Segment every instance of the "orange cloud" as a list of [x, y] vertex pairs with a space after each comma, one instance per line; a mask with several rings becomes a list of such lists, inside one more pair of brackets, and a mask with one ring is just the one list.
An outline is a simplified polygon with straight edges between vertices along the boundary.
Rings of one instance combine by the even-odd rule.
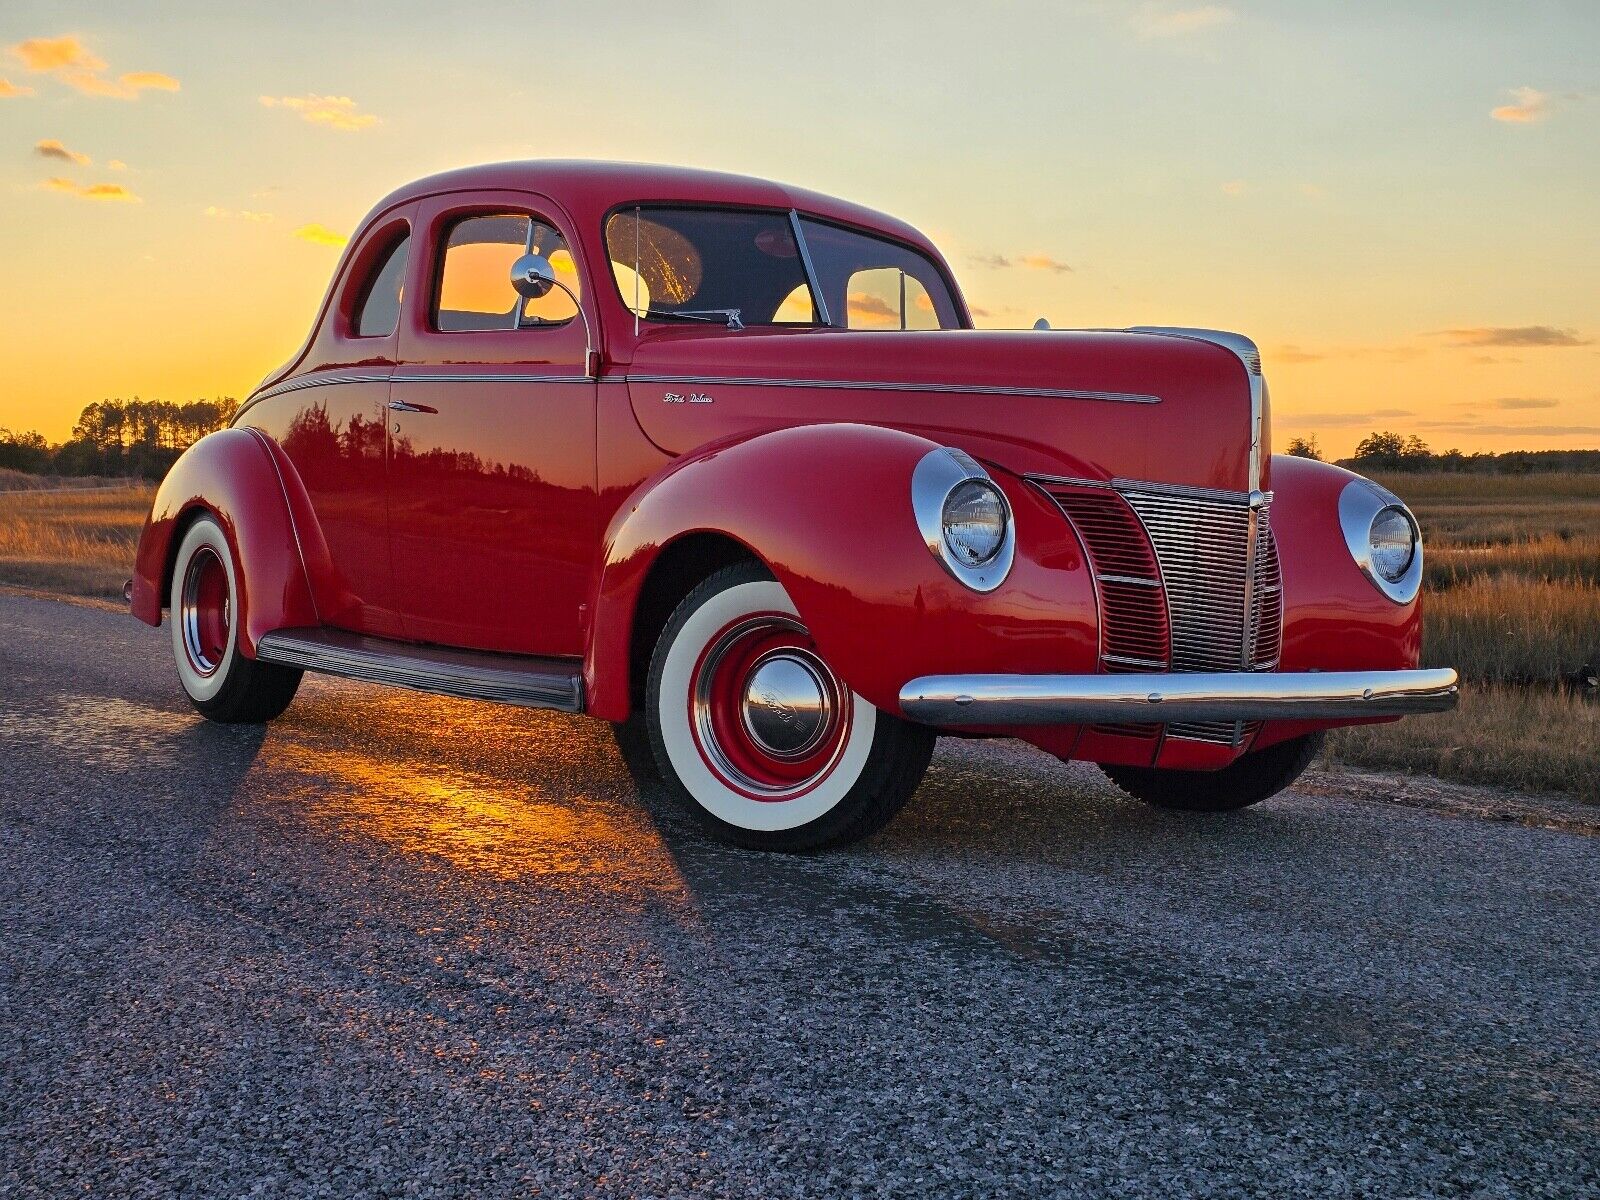
[[90, 165], [92, 160], [88, 155], [68, 149], [63, 143], [55, 139], [45, 139], [36, 143], [34, 150], [37, 155], [69, 162], [82, 166]]
[[26, 86], [13, 83], [5, 77], [0, 77], [0, 98], [9, 98], [33, 95], [34, 89]]
[[138, 203], [142, 199], [122, 185], [105, 183], [83, 186], [69, 179], [58, 177], [53, 177], [42, 182], [41, 186], [47, 189], [72, 195], [89, 200]]
[[1509, 89], [1509, 94], [1515, 98], [1515, 102], [1493, 108], [1490, 115], [1494, 120], [1510, 123], [1531, 123], [1545, 119], [1549, 115], [1550, 95], [1528, 86]]
[[260, 103], [268, 108], [281, 107], [297, 113], [308, 123], [323, 125], [337, 130], [353, 132], [367, 128], [377, 123], [379, 118], [373, 114], [360, 112], [357, 104], [351, 97], [308, 94], [304, 96], [259, 97]]
[[1248, 184], [1243, 180], [1232, 180], [1222, 184], [1221, 189], [1223, 193], [1231, 197], [1243, 196], [1248, 190]]
[[293, 231], [295, 237], [313, 244], [331, 246], [342, 246], [348, 241], [347, 237], [336, 232], [321, 224], [311, 223], [300, 227]]
[[76, 36], [69, 35], [57, 38], [38, 38], [28, 39], [10, 47], [8, 53], [23, 64], [29, 71], [40, 73], [54, 72], [65, 69], [78, 69], [96, 72], [104, 70], [107, 64], [85, 48]]
[[1021, 265], [1034, 269], [1050, 271], [1056, 273], [1065, 273], [1072, 272], [1073, 268], [1069, 265], [1044, 254], [1028, 254], [1020, 257], [1018, 261]]
[[117, 159], [112, 159], [106, 164], [109, 169], [116, 171], [122, 171], [127, 169], [127, 164], [121, 160]]
[[996, 253], [990, 254], [969, 254], [970, 261], [977, 265], [997, 269], [1009, 268], [1012, 264], [1006, 256]]
[[114, 79], [104, 76], [108, 64], [82, 44], [76, 36], [67, 35], [57, 38], [36, 38], [23, 41], [8, 48], [7, 54], [30, 72], [49, 75], [84, 94], [129, 100], [134, 99], [144, 90], [179, 91], [181, 86], [178, 80], [164, 73], [145, 71], [128, 72]]
[[1186, 8], [1174, 8], [1164, 4], [1145, 3], [1132, 18], [1135, 31], [1142, 38], [1166, 38], [1183, 36], [1231, 24], [1237, 20], [1237, 13], [1230, 8], [1220, 5], [1205, 5]]

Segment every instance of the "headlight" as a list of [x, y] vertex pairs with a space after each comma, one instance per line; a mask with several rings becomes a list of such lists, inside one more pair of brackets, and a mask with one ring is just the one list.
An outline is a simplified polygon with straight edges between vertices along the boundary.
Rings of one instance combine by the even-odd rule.
[[944, 542], [951, 553], [968, 566], [980, 566], [993, 560], [1003, 544], [1008, 522], [1005, 504], [998, 491], [992, 484], [977, 480], [967, 480], [950, 491], [943, 504], [942, 525]]
[[918, 529], [930, 552], [956, 580], [977, 592], [990, 592], [999, 586], [1009, 573], [1015, 554], [1015, 533], [1010, 506], [1005, 496], [982, 466], [961, 450], [942, 448], [929, 451], [916, 466], [912, 478], [912, 506]]
[[1410, 603], [1419, 592], [1423, 573], [1423, 550], [1417, 523], [1405, 505], [1390, 492], [1369, 480], [1357, 478], [1347, 483], [1339, 497], [1338, 512], [1341, 528], [1349, 551], [1356, 564], [1378, 590], [1395, 603]]
[[1399, 583], [1404, 577], [1414, 558], [1418, 541], [1415, 526], [1404, 510], [1391, 506], [1383, 509], [1373, 518], [1369, 530], [1369, 542], [1372, 566], [1385, 579], [1392, 583]]

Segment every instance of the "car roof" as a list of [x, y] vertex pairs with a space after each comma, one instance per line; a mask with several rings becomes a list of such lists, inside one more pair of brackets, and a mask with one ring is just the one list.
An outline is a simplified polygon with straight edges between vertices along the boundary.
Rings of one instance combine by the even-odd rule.
[[580, 160], [523, 160], [470, 166], [425, 177], [395, 190], [376, 207], [375, 213], [409, 201], [450, 192], [494, 189], [539, 191], [568, 208], [576, 220], [584, 221], [623, 205], [653, 202], [791, 208], [827, 219], [875, 230], [933, 253], [938, 252], [918, 230], [895, 217], [824, 194], [750, 176], [657, 164]]

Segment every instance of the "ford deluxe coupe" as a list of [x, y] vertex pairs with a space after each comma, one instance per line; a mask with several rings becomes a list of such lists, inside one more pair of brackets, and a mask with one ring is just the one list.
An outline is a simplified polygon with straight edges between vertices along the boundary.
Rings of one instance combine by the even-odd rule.
[[978, 332], [946, 261], [920, 232], [888, 216], [804, 190], [723, 174], [640, 165], [527, 161], [452, 171], [401, 188], [375, 207], [347, 246], [306, 345], [248, 398], [232, 425], [189, 448], [160, 487], [138, 550], [131, 611], [152, 626], [168, 611], [179, 680], [196, 709], [217, 722], [265, 722], [285, 711], [305, 670], [451, 695], [586, 714], [610, 722], [623, 757], [642, 785], [666, 789], [714, 835], [749, 847], [803, 851], [856, 840], [884, 826], [917, 787], [938, 736], [1022, 738], [1059, 757], [1094, 762], [1133, 797], [1165, 808], [1236, 810], [1285, 789], [1311, 761], [1326, 728], [1451, 707], [1456, 673], [1418, 667], [1422, 544], [1413, 514], [1384, 488], [1330, 464], [1271, 455], [1268, 392], [1256, 346], [1238, 334], [1186, 328]]

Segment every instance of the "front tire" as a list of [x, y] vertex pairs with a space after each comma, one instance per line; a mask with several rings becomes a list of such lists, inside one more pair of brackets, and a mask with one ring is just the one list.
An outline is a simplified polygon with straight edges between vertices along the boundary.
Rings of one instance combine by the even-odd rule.
[[845, 686], [820, 655], [786, 591], [757, 563], [741, 563], [719, 570], [694, 589], [675, 610], [654, 650], [646, 690], [645, 721], [656, 766], [666, 790], [716, 838], [752, 849], [802, 852], [855, 842], [881, 829], [909, 799], [927, 768], [935, 742], [933, 731], [880, 711]]
[[1198, 812], [1227, 812], [1242, 809], [1266, 799], [1291, 786], [1316, 757], [1326, 737], [1317, 733], [1275, 744], [1267, 749], [1246, 754], [1219, 771], [1186, 771], [1101, 764], [1101, 769], [1122, 791], [1139, 800], [1164, 809]]
[[191, 703], [205, 718], [222, 723], [261, 723], [279, 716], [293, 699], [302, 677], [302, 671], [245, 657], [239, 650], [239, 572], [229, 543], [219, 522], [208, 514], [196, 518], [184, 533], [175, 561], [169, 598], [169, 612], [177, 674]]

